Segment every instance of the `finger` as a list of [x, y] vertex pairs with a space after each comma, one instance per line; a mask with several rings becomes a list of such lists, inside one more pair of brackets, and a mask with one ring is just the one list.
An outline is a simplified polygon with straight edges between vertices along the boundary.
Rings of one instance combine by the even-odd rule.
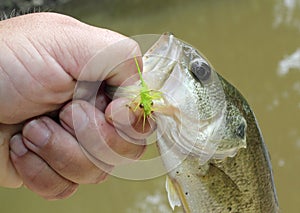
[[32, 152], [27, 149], [23, 142], [22, 137], [19, 133], [10, 139], [10, 149], [11, 147], [10, 156], [12, 161], [15, 167], [23, 180], [24, 184], [31, 190], [43, 197], [50, 200], [55, 199], [59, 199], [68, 197], [74, 193], [78, 186], [78, 185], [62, 177], [49, 167], [47, 163], [38, 156]]
[[[141, 156], [146, 146], [142, 145], [135, 144], [128, 142], [121, 137], [113, 126], [108, 123], [105, 118], [104, 113], [100, 111], [90, 104], [86, 102], [82, 101], [74, 101], [74, 102], [66, 106], [59, 116], [63, 124], [67, 129], [71, 129], [71, 133], [76, 136], [76, 137], [80, 143], [89, 154], [95, 158], [104, 162], [111, 165], [116, 165], [133, 161], [130, 159], [136, 159]], [[140, 141], [141, 144], [144, 144], [144, 141]]]
[[42, 158], [52, 168], [63, 177], [76, 183], [97, 183], [104, 180], [108, 174], [105, 171], [111, 171], [112, 166], [102, 164], [107, 169], [104, 171], [101, 170], [88, 160], [75, 138], [59, 125], [49, 118], [47, 117], [41, 117], [41, 118], [33, 120], [25, 125], [23, 131], [24, 142], [27, 148]]
[[13, 134], [14, 134], [20, 131], [22, 127], [22, 125], [8, 125], [0, 124], [0, 186], [7, 187], [16, 188], [21, 186], [22, 184], [22, 180], [17, 172], [10, 159], [9, 154], [9, 141]]

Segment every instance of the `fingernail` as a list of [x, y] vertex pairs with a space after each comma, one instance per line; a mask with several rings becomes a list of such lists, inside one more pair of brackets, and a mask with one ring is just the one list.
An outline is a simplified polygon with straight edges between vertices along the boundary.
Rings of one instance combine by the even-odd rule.
[[25, 125], [23, 132], [24, 137], [33, 144], [39, 147], [42, 147], [47, 144], [51, 135], [51, 133], [49, 129], [45, 123], [41, 120], [39, 119], [35, 119], [37, 120], [33, 120]]
[[19, 133], [18, 135], [14, 135], [10, 140], [10, 143], [9, 143], [11, 151], [16, 155], [20, 157], [24, 155], [28, 152], [28, 150], [25, 146], [22, 140], [22, 137]]
[[72, 129], [80, 130], [86, 126], [88, 122], [88, 117], [86, 113], [83, 109], [81, 105], [79, 103], [75, 103], [65, 108], [60, 114], [60, 119], [67, 125]]

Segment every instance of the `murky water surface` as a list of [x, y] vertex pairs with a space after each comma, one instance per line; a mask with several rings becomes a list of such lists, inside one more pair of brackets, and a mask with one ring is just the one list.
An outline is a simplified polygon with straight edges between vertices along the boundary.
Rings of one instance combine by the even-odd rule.
[[[65, 8], [64, 12], [90, 24], [111, 29], [127, 35], [145, 34], [150, 33], [160, 34], [167, 31], [173, 32], [176, 36], [198, 48], [211, 62], [219, 73], [236, 86], [246, 97], [256, 114], [268, 148], [271, 155], [277, 191], [282, 212], [295, 213], [300, 211], [300, 101], [300, 0], [257, 0], [239, 1], [235, 0], [219, 1], [215, 0], [189, 1], [170, 0], [164, 1], [154, 0], [150, 1], [142, 0], [101, 3], [97, 1], [87, 0], [83, 1], [73, 0], [72, 4]], [[9, 212], [13, 213], [26, 212], [87, 213], [110, 212], [171, 212], [167, 202], [164, 187], [164, 176], [151, 180], [138, 182], [111, 178], [103, 184], [95, 185], [81, 186], [78, 192], [70, 199], [53, 202], [47, 202], [25, 189], [13, 190], [0, 188], [0, 212]]]

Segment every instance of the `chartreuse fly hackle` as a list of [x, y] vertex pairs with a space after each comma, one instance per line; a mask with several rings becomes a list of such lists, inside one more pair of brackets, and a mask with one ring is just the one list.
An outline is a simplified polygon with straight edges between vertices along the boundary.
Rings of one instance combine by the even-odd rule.
[[154, 105], [154, 100], [158, 100], [162, 99], [162, 94], [160, 91], [150, 90], [147, 84], [143, 78], [143, 77], [137, 60], [135, 56], [134, 58], [138, 72], [140, 79], [141, 82], [140, 87], [139, 96], [135, 103], [137, 105], [134, 107], [134, 111], [136, 111], [139, 107], [142, 111], [143, 123], [143, 131], [144, 129], [147, 117], [149, 117], [154, 120], [152, 114], [155, 110]]

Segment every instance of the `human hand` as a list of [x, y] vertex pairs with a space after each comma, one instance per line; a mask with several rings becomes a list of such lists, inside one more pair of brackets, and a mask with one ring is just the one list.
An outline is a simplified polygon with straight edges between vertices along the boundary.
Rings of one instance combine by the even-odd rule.
[[[111, 150], [120, 155], [132, 159], [137, 159], [142, 153], [145, 147], [143, 144], [144, 138], [135, 138], [129, 131], [129, 136], [136, 140], [139, 144], [130, 143], [121, 137], [113, 124], [117, 124], [119, 129], [129, 129], [137, 120], [135, 115], [125, 107], [124, 100], [116, 100], [111, 102], [99, 91], [92, 105], [86, 100], [77, 100], [69, 102], [73, 97], [75, 87], [79, 79], [83, 84], [83, 91], [77, 91], [83, 98], [92, 87], [105, 80], [107, 84], [118, 86], [125, 80], [137, 72], [134, 61], [129, 59], [141, 54], [137, 43], [115, 32], [86, 25], [70, 17], [52, 13], [37, 13], [21, 16], [0, 22], [0, 151], [0, 185], [8, 187], [18, 187], [23, 184], [36, 193], [48, 199], [56, 199], [70, 196], [81, 183], [96, 183], [103, 181], [113, 166], [123, 162], [118, 158], [106, 156]], [[84, 142], [91, 144], [85, 152], [98, 151], [104, 156], [105, 161], [97, 161], [101, 168], [92, 163], [92, 156], [87, 158], [80, 144]], [[92, 63], [86, 73], [80, 73], [91, 58], [102, 49], [101, 62]], [[60, 124], [51, 119], [47, 113], [59, 110]], [[119, 116], [111, 116], [113, 106], [120, 109]], [[115, 67], [117, 62], [127, 61], [111, 71], [111, 67]], [[117, 48], [107, 48], [118, 43]]]

